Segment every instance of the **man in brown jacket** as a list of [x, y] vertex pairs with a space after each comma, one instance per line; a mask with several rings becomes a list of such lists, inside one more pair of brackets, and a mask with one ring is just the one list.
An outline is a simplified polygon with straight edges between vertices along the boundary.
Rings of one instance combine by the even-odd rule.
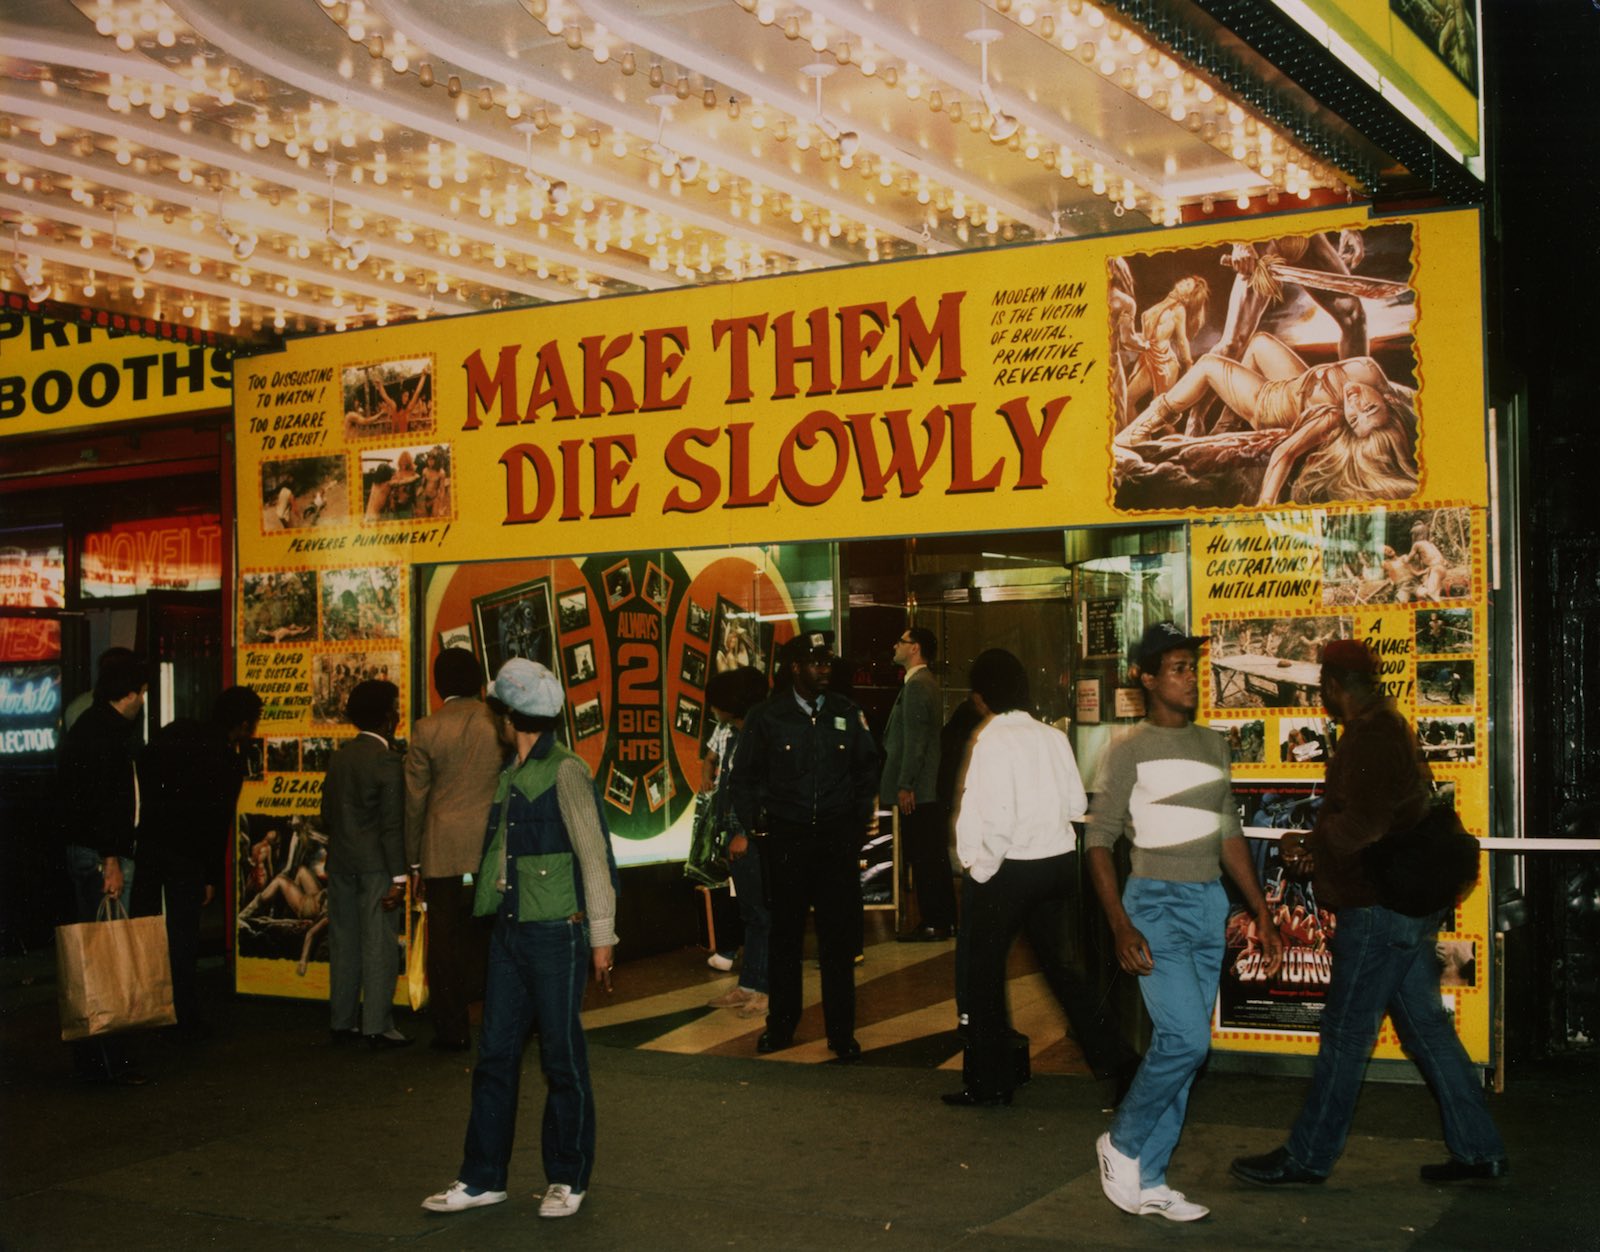
[[430, 1046], [443, 1051], [463, 1051], [470, 1046], [468, 1004], [481, 996], [487, 932], [472, 916], [472, 896], [462, 877], [477, 871], [482, 854], [487, 820], [505, 755], [493, 715], [481, 699], [482, 673], [473, 652], [460, 647], [442, 650], [432, 667], [435, 689], [444, 702], [438, 710], [415, 723], [405, 764], [405, 846], [416, 898], [427, 902], [429, 920], [426, 959], [430, 1012], [435, 1034]]

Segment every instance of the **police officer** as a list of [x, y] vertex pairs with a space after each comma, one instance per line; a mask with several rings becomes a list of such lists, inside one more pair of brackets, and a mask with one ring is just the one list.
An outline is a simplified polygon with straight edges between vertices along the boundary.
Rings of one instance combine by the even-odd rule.
[[750, 711], [734, 758], [730, 782], [735, 812], [746, 830], [765, 833], [760, 843], [772, 909], [769, 955], [769, 1013], [756, 1050], [763, 1055], [791, 1047], [802, 1010], [802, 949], [807, 908], [815, 910], [825, 1026], [829, 1047], [842, 1062], [856, 1061], [862, 1051], [854, 1036], [854, 962], [861, 916], [859, 853], [875, 807], [879, 754], [859, 706], [831, 690], [833, 632], [810, 632], [786, 642], [779, 659], [790, 684]]

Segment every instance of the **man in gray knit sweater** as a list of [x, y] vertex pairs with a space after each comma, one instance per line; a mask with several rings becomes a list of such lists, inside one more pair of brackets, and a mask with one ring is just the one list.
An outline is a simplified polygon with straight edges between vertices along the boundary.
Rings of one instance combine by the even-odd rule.
[[[1269, 915], [1244, 841], [1232, 794], [1228, 747], [1222, 735], [1192, 723], [1198, 702], [1198, 638], [1186, 635], [1169, 621], [1149, 627], [1132, 655], [1147, 697], [1147, 719], [1107, 753], [1090, 810], [1086, 847], [1091, 877], [1112, 930], [1119, 965], [1138, 979], [1154, 1027], [1151, 1045], [1109, 1131], [1097, 1140], [1102, 1186], [1109, 1200], [1128, 1213], [1159, 1215], [1173, 1221], [1197, 1221], [1210, 1211], [1166, 1185], [1166, 1168], [1182, 1129], [1190, 1086], [1210, 1047], [1210, 1020], [1224, 954], [1224, 928], [1229, 907], [1218, 869], [1226, 869], [1257, 919], [1269, 977], [1281, 961], [1283, 946]], [[1132, 841], [1132, 872], [1120, 899], [1111, 849], [1126, 832]]]

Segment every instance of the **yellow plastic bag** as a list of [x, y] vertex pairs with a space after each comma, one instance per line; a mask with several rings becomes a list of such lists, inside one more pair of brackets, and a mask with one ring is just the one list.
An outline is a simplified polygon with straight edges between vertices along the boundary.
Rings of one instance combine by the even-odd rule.
[[413, 922], [407, 932], [406, 977], [409, 1002], [413, 1011], [420, 1010], [427, 1000], [426, 969], [427, 914], [427, 902], [420, 902], [407, 917]]

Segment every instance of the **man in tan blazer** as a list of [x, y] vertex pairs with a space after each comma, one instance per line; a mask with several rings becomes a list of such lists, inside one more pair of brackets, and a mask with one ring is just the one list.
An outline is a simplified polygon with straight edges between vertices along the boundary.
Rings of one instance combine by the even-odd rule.
[[437, 711], [416, 721], [405, 763], [405, 845], [416, 897], [427, 901], [429, 922], [426, 960], [430, 1011], [435, 1033], [430, 1047], [459, 1052], [471, 1046], [467, 1005], [481, 995], [486, 957], [485, 931], [472, 915], [472, 896], [462, 877], [476, 872], [483, 853], [486, 825], [504, 758], [496, 718], [481, 699], [482, 671], [472, 651], [459, 647], [442, 650], [432, 667], [435, 689], [444, 702]]

